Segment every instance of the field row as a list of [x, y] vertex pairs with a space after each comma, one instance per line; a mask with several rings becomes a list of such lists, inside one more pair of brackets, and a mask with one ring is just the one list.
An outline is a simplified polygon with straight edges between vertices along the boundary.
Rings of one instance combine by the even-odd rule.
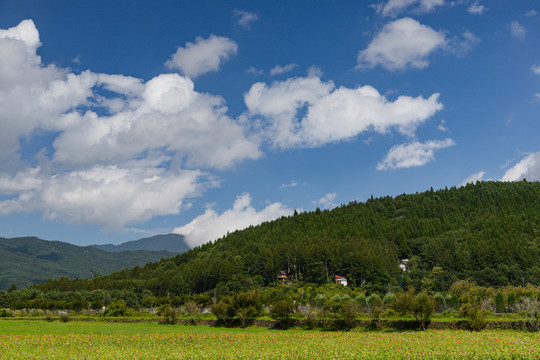
[[148, 333], [134, 334], [127, 330], [123, 333], [47, 334], [46, 330], [28, 335], [10, 334], [0, 335], [0, 359], [23, 359], [34, 358], [57, 359], [279, 359], [431, 359], [540, 359], [540, 333], [488, 330], [481, 332], [434, 330], [410, 332], [331, 332], [309, 331], [279, 331], [252, 329], [232, 331], [172, 326], [161, 326], [177, 333]]

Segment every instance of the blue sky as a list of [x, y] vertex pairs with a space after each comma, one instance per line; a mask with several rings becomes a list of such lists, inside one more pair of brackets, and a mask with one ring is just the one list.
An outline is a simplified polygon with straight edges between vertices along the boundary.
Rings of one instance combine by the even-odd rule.
[[46, 1], [0, 1], [0, 237], [31, 236], [80, 244], [118, 243], [160, 233], [176, 232], [185, 234], [191, 246], [213, 240], [229, 231], [300, 211], [329, 208], [375, 196], [395, 195], [461, 185], [475, 180], [540, 180], [540, 4], [536, 1], [468, 0], [307, 1]]

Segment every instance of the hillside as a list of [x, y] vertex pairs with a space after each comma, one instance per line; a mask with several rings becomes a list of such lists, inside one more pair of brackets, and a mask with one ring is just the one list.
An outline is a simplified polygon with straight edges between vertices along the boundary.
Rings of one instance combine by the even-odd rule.
[[139, 251], [112, 253], [90, 247], [82, 247], [58, 241], [48, 241], [33, 237], [22, 237], [20, 238], [0, 238], [0, 289], [6, 289], [12, 284], [21, 287], [44, 281], [50, 278], [66, 277], [71, 278], [90, 278], [97, 274], [105, 275], [118, 270], [143, 264], [153, 261], [158, 261], [162, 258], [174, 255], [164, 251], [159, 252]]
[[[444, 291], [456, 280], [467, 279], [489, 286], [520, 285], [525, 283], [540, 284], [540, 182], [480, 182], [462, 187], [392, 197], [372, 198], [364, 203], [352, 202], [332, 210], [308, 212], [282, 218], [228, 234], [222, 238], [171, 258], [91, 280], [62, 283], [62, 289], [147, 289], [156, 295], [200, 293], [215, 289], [219, 293], [242, 290], [258, 284], [275, 283], [280, 270], [288, 271], [291, 276], [301, 281], [319, 284], [332, 281], [334, 274], [347, 276], [350, 286], [361, 286], [368, 290], [386, 291], [412, 285], [417, 289]], [[60, 282], [51, 281], [40, 287], [48, 290], [60, 287]], [[406, 273], [398, 265], [401, 259], [408, 259]]]
[[108, 244], [104, 245], [91, 245], [94, 247], [109, 252], [132, 251], [142, 250], [155, 251], [167, 251], [173, 253], [182, 253], [187, 251], [190, 249], [184, 240], [184, 236], [177, 234], [161, 234], [150, 237], [127, 242], [117, 245]]

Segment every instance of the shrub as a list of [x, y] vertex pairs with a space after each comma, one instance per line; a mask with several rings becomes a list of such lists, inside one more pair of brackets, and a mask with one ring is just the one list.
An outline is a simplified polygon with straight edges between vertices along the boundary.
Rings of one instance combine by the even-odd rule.
[[383, 303], [386, 305], [394, 303], [396, 300], [396, 296], [392, 293], [387, 293], [383, 298]]
[[498, 292], [495, 297], [496, 314], [497, 313], [504, 313], [505, 311], [505, 303], [503, 294], [500, 292]]
[[327, 300], [326, 296], [324, 294], [318, 293], [312, 300], [312, 304], [319, 307], [324, 305], [324, 304]]
[[233, 306], [235, 314], [240, 321], [243, 328], [248, 326], [259, 314], [261, 310], [260, 296], [259, 292], [255, 290], [251, 290], [251, 291], [240, 293], [235, 294], [233, 298]]
[[212, 313], [216, 316], [217, 320], [227, 326], [229, 325], [229, 321], [234, 317], [234, 309], [232, 305], [232, 301], [230, 297], [228, 297], [215, 304], [211, 306]]
[[115, 317], [126, 316], [128, 313], [128, 308], [126, 302], [123, 300], [113, 299], [113, 301], [108, 305], [103, 313], [103, 316], [110, 316]]
[[200, 323], [201, 315], [200, 309], [198, 305], [194, 301], [190, 301], [186, 303], [185, 303], [183, 307], [183, 310], [185, 314], [189, 316], [190, 320], [192, 323], [197, 325]]
[[285, 297], [275, 301], [271, 304], [270, 311], [270, 316], [274, 319], [278, 320], [278, 326], [286, 329], [290, 327], [292, 318], [298, 308], [298, 303], [294, 301], [291, 297]]
[[536, 332], [540, 330], [540, 302], [529, 298], [526, 298], [521, 301], [522, 312], [526, 319], [529, 330]]
[[3, 318], [12, 317], [13, 315], [11, 311], [4, 309], [0, 309], [0, 318]]
[[516, 304], [517, 300], [516, 296], [514, 292], [510, 292], [508, 295], [508, 311], [511, 312], [515, 312], [516, 310]]
[[424, 331], [430, 320], [435, 308], [435, 301], [431, 296], [424, 292], [423, 292], [416, 295], [413, 302], [412, 301], [411, 311], [416, 320], [419, 322]]
[[169, 305], [166, 305], [160, 312], [161, 317], [160, 322], [162, 324], [166, 324], [173, 325], [177, 323], [177, 318], [178, 314], [176, 310]]
[[62, 312], [59, 312], [59, 320], [64, 323], [69, 321], [70, 320], [68, 312], [64, 311], [60, 311]]
[[470, 330], [475, 331], [480, 331], [484, 328], [486, 323], [485, 316], [485, 312], [481, 310], [480, 305], [476, 302], [470, 302], [463, 305], [460, 310], [460, 315], [467, 318]]

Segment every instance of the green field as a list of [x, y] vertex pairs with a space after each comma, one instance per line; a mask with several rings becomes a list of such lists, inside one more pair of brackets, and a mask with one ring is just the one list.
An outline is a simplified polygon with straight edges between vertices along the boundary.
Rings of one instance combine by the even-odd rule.
[[94, 322], [70, 322], [66, 323], [35, 321], [0, 321], [0, 359], [7, 359], [224, 359], [419, 359], [540, 359], [540, 333], [500, 330], [487, 330], [476, 333], [465, 331], [435, 330], [408, 332], [331, 332], [296, 330], [280, 331], [261, 328], [234, 329], [188, 326], [168, 326], [149, 323], [129, 324], [117, 324]]

